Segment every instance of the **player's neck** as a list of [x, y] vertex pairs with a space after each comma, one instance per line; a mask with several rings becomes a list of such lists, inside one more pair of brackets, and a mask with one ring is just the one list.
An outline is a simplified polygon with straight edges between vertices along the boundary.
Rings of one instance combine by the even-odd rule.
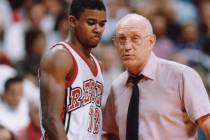
[[73, 48], [74, 49], [79, 52], [87, 58], [90, 58], [90, 54], [92, 49], [90, 48], [91, 49], [84, 47], [86, 46], [83, 46], [80, 42], [75, 40], [71, 40], [70, 43]]

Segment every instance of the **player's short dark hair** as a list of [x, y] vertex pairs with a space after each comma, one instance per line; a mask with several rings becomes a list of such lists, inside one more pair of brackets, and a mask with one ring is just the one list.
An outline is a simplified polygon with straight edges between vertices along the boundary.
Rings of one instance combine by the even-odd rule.
[[11, 78], [10, 78], [6, 80], [4, 87], [4, 91], [7, 91], [9, 89], [10, 85], [14, 83], [21, 82], [23, 81], [22, 77], [18, 76], [16, 76]]
[[103, 0], [72, 0], [71, 4], [70, 5], [69, 15], [75, 16], [78, 19], [80, 17], [80, 13], [81, 13], [86, 9], [97, 10], [101, 10], [99, 11], [103, 10], [106, 11], [105, 4], [104, 6]]

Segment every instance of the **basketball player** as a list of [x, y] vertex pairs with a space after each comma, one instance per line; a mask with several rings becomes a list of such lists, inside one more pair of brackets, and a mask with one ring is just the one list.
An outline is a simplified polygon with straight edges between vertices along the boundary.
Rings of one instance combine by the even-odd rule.
[[59, 140], [98, 140], [101, 138], [102, 120], [102, 113], [100, 108], [101, 104], [101, 98], [103, 87], [102, 75], [99, 63], [91, 53], [91, 50], [96, 47], [100, 40], [103, 32], [106, 20], [105, 6], [102, 0], [73, 0], [70, 7], [69, 20], [71, 31], [71, 38], [69, 42], [61, 42], [52, 47], [42, 59], [41, 63], [40, 74], [41, 103], [42, 119], [42, 132], [43, 134], [42, 139]]

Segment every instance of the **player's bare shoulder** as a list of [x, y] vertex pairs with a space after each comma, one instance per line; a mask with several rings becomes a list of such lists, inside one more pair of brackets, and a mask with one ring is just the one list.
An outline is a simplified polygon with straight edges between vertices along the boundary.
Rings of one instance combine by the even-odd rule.
[[73, 60], [68, 51], [61, 45], [57, 45], [47, 51], [43, 56], [40, 65], [40, 70], [41, 72], [45, 72], [55, 74], [66, 74], [73, 70], [74, 65]]

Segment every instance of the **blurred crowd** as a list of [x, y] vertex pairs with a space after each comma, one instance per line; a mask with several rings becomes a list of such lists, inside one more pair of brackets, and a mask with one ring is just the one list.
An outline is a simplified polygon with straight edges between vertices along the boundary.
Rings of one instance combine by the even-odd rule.
[[[67, 19], [70, 0], [0, 0], [0, 98], [0, 137], [10, 137], [7, 139], [30, 140], [38, 140], [40, 136], [38, 108], [39, 104], [38, 70], [41, 57], [44, 52], [58, 42], [63, 41], [67, 41], [70, 36], [68, 34], [69, 30], [68, 19]], [[102, 102], [103, 107], [107, 98], [112, 80], [118, 76], [124, 69], [120, 62], [114, 46], [112, 42], [112, 38], [114, 34], [114, 28], [116, 23], [120, 18], [128, 13], [134, 12], [146, 16], [152, 23], [157, 40], [154, 51], [157, 56], [182, 63], [192, 67], [199, 72], [209, 93], [210, 93], [210, 0], [104, 0], [107, 6], [107, 21], [105, 31], [100, 44], [93, 52], [103, 64], [104, 86], [104, 92]]]

